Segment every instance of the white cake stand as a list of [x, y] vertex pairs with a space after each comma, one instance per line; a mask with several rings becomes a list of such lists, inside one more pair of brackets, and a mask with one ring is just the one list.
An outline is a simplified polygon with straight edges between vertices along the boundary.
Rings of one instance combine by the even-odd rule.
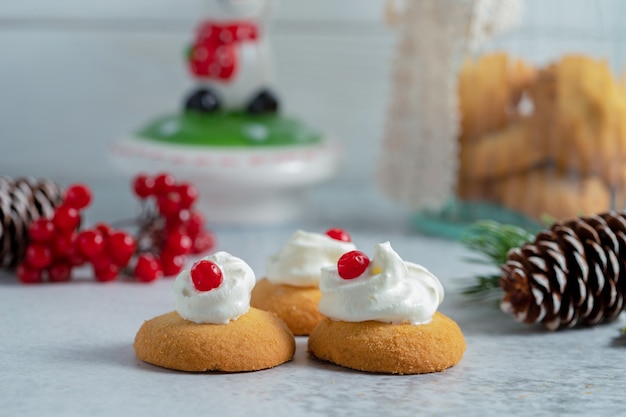
[[169, 172], [179, 180], [191, 181], [198, 189], [200, 194], [198, 207], [211, 223], [234, 224], [276, 224], [290, 221], [299, 217], [303, 211], [303, 194], [308, 187], [329, 179], [338, 171], [340, 151], [336, 142], [326, 139], [313, 145], [240, 147], [218, 147], [169, 144], [147, 140], [137, 136], [130, 136], [111, 145], [111, 153], [118, 166], [131, 176], [142, 172], [153, 174], [160, 172]]

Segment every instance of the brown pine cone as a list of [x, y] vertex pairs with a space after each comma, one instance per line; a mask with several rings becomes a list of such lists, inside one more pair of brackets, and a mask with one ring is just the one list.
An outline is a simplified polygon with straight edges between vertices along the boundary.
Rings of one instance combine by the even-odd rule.
[[28, 177], [13, 179], [6, 177], [0, 177], [0, 267], [15, 267], [23, 257], [28, 243], [28, 225], [33, 221], [41, 217], [51, 217], [55, 207], [62, 202], [62, 191], [59, 186], [47, 179], [38, 180]]
[[500, 306], [503, 311], [514, 315], [517, 321], [528, 323], [541, 323], [550, 330], [579, 325], [591, 325], [615, 319], [623, 309], [626, 288], [626, 213], [610, 212], [556, 223], [548, 230], [538, 233], [533, 242], [509, 251], [507, 261], [502, 267], [500, 282], [505, 294]]

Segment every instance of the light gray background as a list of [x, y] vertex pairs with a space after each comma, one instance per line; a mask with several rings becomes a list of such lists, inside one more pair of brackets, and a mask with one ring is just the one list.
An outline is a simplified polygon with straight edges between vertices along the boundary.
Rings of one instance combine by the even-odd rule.
[[[0, 414], [8, 416], [159, 415], [417, 415], [609, 415], [623, 413], [625, 343], [619, 332], [625, 321], [588, 329], [551, 333], [516, 323], [491, 305], [470, 301], [461, 297], [462, 279], [485, 270], [462, 261], [469, 254], [456, 243], [417, 235], [407, 228], [408, 211], [390, 202], [372, 185], [383, 127], [395, 33], [382, 23], [383, 0], [280, 1], [270, 31], [284, 106], [291, 113], [340, 138], [349, 156], [336, 180], [313, 189], [305, 219], [276, 227], [241, 227], [213, 225], [220, 247], [247, 260], [259, 276], [264, 273], [264, 259], [278, 249], [296, 227], [319, 232], [335, 224], [351, 231], [358, 246], [370, 254], [374, 244], [388, 239], [404, 259], [424, 264], [440, 278], [447, 292], [441, 310], [461, 324], [469, 347], [460, 365], [441, 374], [417, 376], [380, 376], [347, 371], [309, 359], [304, 338], [298, 338], [295, 361], [272, 370], [234, 375], [185, 374], [159, 369], [136, 361], [131, 342], [142, 321], [172, 309], [171, 281], [162, 280], [150, 286], [121, 282], [98, 286], [86, 277], [68, 285], [20, 286], [9, 272], [0, 274]], [[95, 0], [87, 1], [3, 0], [0, 5], [0, 175], [47, 177], [64, 184], [82, 180], [94, 188], [95, 202], [86, 215], [88, 221], [123, 219], [136, 211], [136, 203], [128, 191], [128, 178], [115, 170], [106, 153], [111, 142], [156, 115], [173, 110], [191, 84], [180, 57], [193, 28], [202, 15], [201, 0]], [[521, 31], [502, 40], [513, 51], [541, 63], [573, 47], [601, 56], [611, 54], [614, 69], [622, 71], [624, 1], [529, 1], [528, 14]]]

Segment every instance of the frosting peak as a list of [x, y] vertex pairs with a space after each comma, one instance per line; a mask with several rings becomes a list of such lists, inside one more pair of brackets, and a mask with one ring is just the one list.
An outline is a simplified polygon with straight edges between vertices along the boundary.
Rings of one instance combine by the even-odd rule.
[[181, 317], [197, 323], [205, 323], [224, 324], [236, 319], [247, 312], [250, 307], [250, 295], [256, 281], [255, 274], [246, 262], [224, 251], [220, 251], [202, 259], [208, 260], [216, 264], [222, 272], [222, 281], [219, 286], [207, 291], [199, 291], [194, 285], [189, 268], [183, 271], [177, 276], [173, 286], [176, 310]]
[[322, 295], [319, 305], [320, 312], [334, 320], [356, 322], [372, 320], [396, 324], [406, 323], [415, 324], [424, 324], [431, 321], [433, 315], [444, 298], [443, 288], [437, 278], [425, 268], [420, 265], [404, 261], [392, 248], [389, 242], [376, 245], [374, 257], [369, 266], [360, 276], [349, 280], [340, 277], [336, 266], [327, 267], [322, 269], [320, 288]]
[[268, 258], [266, 268], [267, 274], [266, 278], [271, 282], [278, 284], [284, 284], [302, 287], [313, 287], [319, 284], [321, 268], [336, 264], [337, 260], [345, 253], [355, 249], [355, 245], [351, 242], [340, 241], [323, 234], [314, 233], [297, 230], [292, 235], [280, 252]]

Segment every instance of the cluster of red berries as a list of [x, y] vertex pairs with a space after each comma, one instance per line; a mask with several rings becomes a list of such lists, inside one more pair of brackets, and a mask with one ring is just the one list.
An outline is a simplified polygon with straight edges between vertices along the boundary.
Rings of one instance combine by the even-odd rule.
[[80, 230], [81, 212], [91, 203], [92, 195], [88, 187], [82, 184], [72, 185], [66, 190], [62, 204], [57, 206], [51, 219], [41, 218], [28, 225], [29, 241], [23, 261], [17, 266], [16, 274], [22, 283], [61, 282], [70, 280], [73, 268], [89, 263], [92, 267], [95, 279], [102, 282], [115, 280], [121, 272], [142, 282], [151, 282], [163, 275], [170, 276], [175, 275], [182, 270], [188, 254], [209, 251], [214, 245], [214, 238], [211, 232], [205, 229], [203, 216], [192, 208], [199, 194], [193, 185], [186, 183], [178, 184], [170, 174], [160, 174], [154, 177], [139, 175], [133, 180], [133, 191], [145, 202], [154, 196], [156, 211], [148, 204], [144, 204], [144, 210], [139, 219], [139, 232], [136, 238], [124, 231], [115, 229], [105, 223], [99, 223], [92, 228]]
[[[70, 281], [73, 268], [89, 262], [93, 265], [95, 278], [101, 281], [108, 281], [116, 277], [120, 268], [126, 265], [133, 253], [135, 245], [134, 239], [124, 232], [111, 229], [107, 224], [101, 224], [90, 230], [78, 231], [81, 221], [81, 212], [91, 203], [92, 195], [88, 187], [82, 184], [77, 184], [68, 188], [64, 195], [62, 204], [56, 207], [52, 218], [40, 218], [30, 224], [28, 230], [30, 241], [27, 247], [23, 261], [17, 267], [17, 275], [22, 283], [37, 283], [46, 280], [53, 282]], [[122, 241], [125, 245], [117, 243]]]
[[173, 276], [179, 273], [185, 264], [187, 255], [203, 253], [213, 248], [215, 240], [213, 234], [204, 227], [205, 220], [201, 213], [193, 209], [198, 197], [197, 189], [191, 183], [177, 183], [173, 175], [162, 173], [153, 177], [143, 174], [138, 175], [133, 182], [133, 189], [136, 196], [144, 201], [144, 211], [142, 215], [142, 227], [139, 233], [138, 242], [139, 251], [144, 253], [138, 257], [135, 275], [143, 271], [152, 271], [157, 275]]

